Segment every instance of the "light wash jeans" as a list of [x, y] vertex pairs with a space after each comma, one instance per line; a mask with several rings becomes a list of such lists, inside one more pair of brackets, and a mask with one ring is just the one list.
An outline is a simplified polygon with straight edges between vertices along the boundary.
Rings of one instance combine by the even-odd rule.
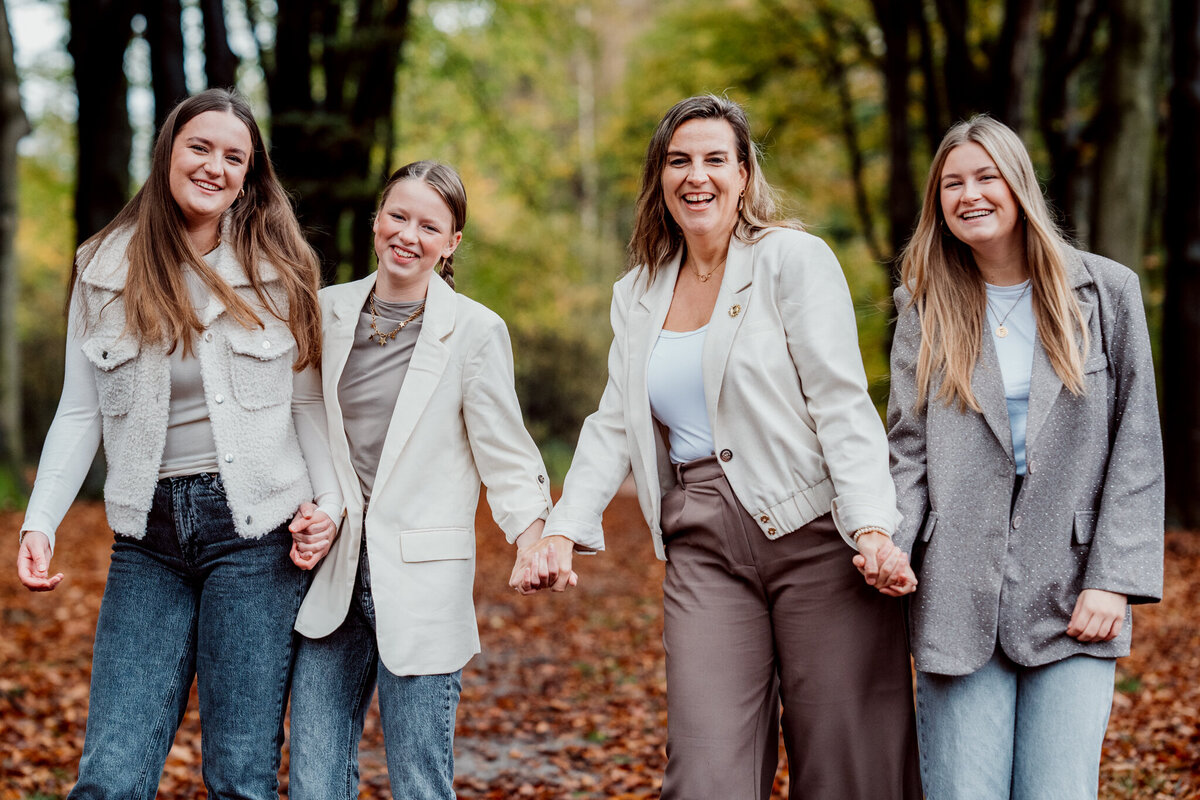
[[453, 781], [454, 774], [453, 743], [456, 711], [461, 691], [461, 669], [449, 674], [396, 676], [380, 662], [375, 633], [375, 618], [364, 540], [352, 600], [345, 620], [337, 630], [322, 639], [299, 638], [291, 701], [289, 796], [292, 800], [356, 800], [359, 795], [358, 750], [367, 710], [378, 683], [380, 711], [392, 794], [398, 800], [454, 800]]
[[1079, 655], [1039, 667], [1023, 667], [1009, 660], [997, 645], [995, 654], [980, 670], [962, 677], [917, 672], [917, 714], [922, 779], [927, 800], [1096, 800], [1100, 755], [1112, 702], [1115, 660]]
[[285, 524], [260, 539], [243, 539], [236, 534], [219, 476], [204, 474], [158, 481], [144, 539], [117, 535], [96, 630], [86, 734], [78, 781], [68, 796], [73, 800], [141, 800], [155, 797], [163, 765], [187, 705], [193, 678], [197, 679], [202, 733], [202, 770], [209, 797], [215, 800], [277, 800], [283, 716], [294, 640], [292, 629], [308, 577], [288, 560], [291, 539]]

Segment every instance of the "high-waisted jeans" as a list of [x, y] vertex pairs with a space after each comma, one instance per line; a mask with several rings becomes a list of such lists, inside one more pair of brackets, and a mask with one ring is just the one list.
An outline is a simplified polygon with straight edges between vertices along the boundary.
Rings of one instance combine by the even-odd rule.
[[219, 476], [202, 474], [158, 481], [144, 539], [117, 536], [96, 630], [86, 734], [78, 781], [69, 796], [73, 800], [154, 798], [166, 757], [187, 706], [193, 678], [197, 680], [202, 731], [202, 771], [210, 799], [275, 800], [293, 643], [292, 630], [307, 578], [289, 559], [290, 537], [285, 524], [258, 540], [237, 536]]

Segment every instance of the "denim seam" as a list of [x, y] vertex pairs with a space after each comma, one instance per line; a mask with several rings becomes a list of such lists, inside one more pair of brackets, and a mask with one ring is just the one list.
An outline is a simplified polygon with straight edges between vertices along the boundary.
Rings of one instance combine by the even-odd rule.
[[[194, 606], [192, 612], [189, 628], [189, 632], [184, 646], [181, 650], [176, 669], [168, 686], [166, 697], [170, 698], [175, 697], [180, 688], [184, 664], [187, 659], [187, 654], [194, 649], [195, 633], [198, 620], [198, 609]], [[153, 755], [153, 744], [147, 748], [137, 782], [135, 786], [133, 796], [141, 796], [148, 782], [151, 762]], [[152, 731], [150, 742], [158, 742], [164, 730], [166, 722], [168, 703], [164, 702]], [[155, 779], [155, 787], [157, 791], [159, 780]]]

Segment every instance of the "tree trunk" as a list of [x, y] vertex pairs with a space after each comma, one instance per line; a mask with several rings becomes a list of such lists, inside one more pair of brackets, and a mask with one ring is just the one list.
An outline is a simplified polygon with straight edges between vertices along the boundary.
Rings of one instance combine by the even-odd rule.
[[151, 79], [155, 103], [155, 131], [159, 131], [166, 117], [175, 106], [187, 97], [187, 90], [184, 69], [184, 46], [181, 16], [181, 5], [179, 0], [148, 0], [142, 10], [147, 22], [145, 37], [150, 47]]
[[18, 279], [18, 267], [14, 254], [18, 208], [17, 145], [19, 140], [32, 131], [22, 108], [12, 40], [4, 0], [0, 0], [0, 454], [4, 467], [19, 480], [23, 452], [18, 337], [16, 319]]
[[123, 68], [125, 51], [131, 35], [132, 3], [127, 0], [69, 0], [70, 35], [68, 49], [74, 60], [74, 73], [78, 96], [77, 145], [78, 154], [75, 199], [76, 240], [81, 243], [106, 225], [123, 207], [129, 196], [129, 167], [132, 135], [126, 102], [127, 84]]
[[1200, 530], [1200, 408], [1200, 160], [1197, 155], [1197, 144], [1200, 140], [1200, 8], [1194, 0], [1171, 0], [1172, 55], [1171, 62], [1172, 81], [1167, 166], [1168, 179], [1164, 229], [1167, 258], [1162, 350], [1162, 362], [1168, 519], [1175, 525]]
[[1113, 0], [1111, 7], [1111, 41], [1107, 57], [1097, 129], [1100, 135], [1090, 242], [1095, 251], [1140, 272], [1144, 248], [1157, 116], [1156, 88], [1159, 84], [1158, 56], [1160, 31], [1158, 3], [1141, 0]]
[[229, 44], [222, 0], [201, 0], [200, 4], [203, 18], [206, 84], [211, 88], [231, 88], [236, 86], [237, 78], [238, 59], [231, 49]]

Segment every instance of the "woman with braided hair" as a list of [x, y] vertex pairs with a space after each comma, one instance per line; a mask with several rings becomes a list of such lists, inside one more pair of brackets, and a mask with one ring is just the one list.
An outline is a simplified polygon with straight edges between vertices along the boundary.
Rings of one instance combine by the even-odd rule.
[[475, 554], [474, 523], [481, 482], [486, 485], [492, 514], [510, 542], [531, 543], [539, 538], [551, 504], [544, 463], [524, 426], [514, 387], [512, 355], [506, 326], [496, 314], [453, 290], [452, 265], [466, 219], [466, 195], [459, 176], [447, 165], [422, 160], [396, 170], [384, 187], [373, 227], [378, 270], [364, 279], [320, 292], [326, 358], [323, 385], [333, 456], [348, 513], [335, 543], [297, 546], [321, 562], [295, 625], [301, 634], [293, 685], [289, 793], [292, 800], [358, 798], [358, 742], [377, 683], [392, 795], [409, 800], [453, 799], [453, 738], [462, 667], [480, 648], [472, 599]]

